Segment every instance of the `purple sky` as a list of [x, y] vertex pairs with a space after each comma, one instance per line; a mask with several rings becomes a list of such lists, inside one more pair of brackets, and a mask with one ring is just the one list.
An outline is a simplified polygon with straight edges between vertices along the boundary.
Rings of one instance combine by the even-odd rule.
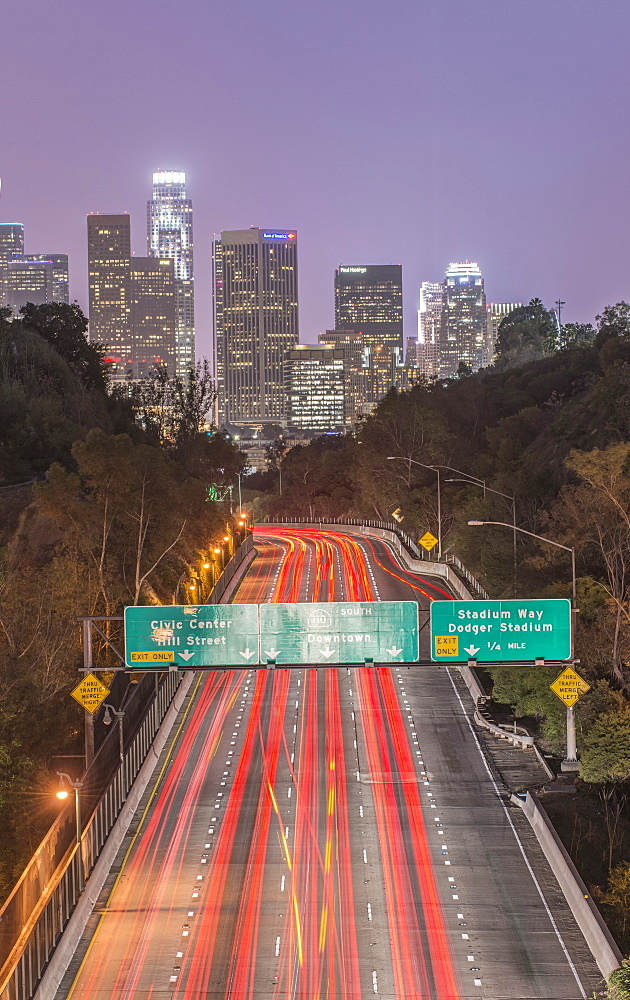
[[318, 331], [333, 325], [333, 273], [339, 263], [403, 263], [406, 335], [414, 335], [419, 282], [441, 279], [450, 260], [473, 259], [482, 266], [488, 300], [565, 299], [565, 320], [591, 320], [606, 304], [630, 297], [628, 176], [630, 172], [630, 3], [626, 0], [339, 0], [267, 0], [180, 0], [34, 1], [2, 5], [0, 220], [26, 224], [26, 250], [70, 253], [71, 296], [87, 307], [86, 213], [130, 211], [134, 250], [146, 253], [146, 207], [153, 169], [183, 169], [194, 210], [198, 356], [211, 351], [210, 245], [213, 231], [251, 226], [295, 227], [299, 234], [301, 340], [314, 341]]

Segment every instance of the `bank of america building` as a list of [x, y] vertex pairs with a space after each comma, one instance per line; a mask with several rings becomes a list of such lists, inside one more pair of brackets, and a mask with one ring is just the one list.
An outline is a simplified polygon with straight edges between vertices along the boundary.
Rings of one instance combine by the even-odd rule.
[[287, 355], [298, 343], [297, 238], [295, 230], [253, 228], [247, 230], [223, 231], [213, 243], [214, 326], [219, 425], [247, 426], [284, 420], [286, 416], [285, 363]]

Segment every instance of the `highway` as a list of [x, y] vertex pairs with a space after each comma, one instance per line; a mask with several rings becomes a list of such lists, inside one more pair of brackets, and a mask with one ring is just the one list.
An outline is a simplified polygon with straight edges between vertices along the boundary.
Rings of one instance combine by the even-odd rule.
[[[114, 882], [57, 997], [127, 1000], [173, 1000], [389, 998], [416, 1000], [467, 998], [569, 1000], [588, 996], [600, 980], [597, 969], [519, 810], [507, 806], [475, 739], [467, 696], [455, 671], [439, 667], [230, 671], [200, 673]], [[444, 582], [406, 572], [383, 541], [349, 532], [264, 528], [256, 533], [257, 556], [234, 598], [239, 603], [416, 599], [422, 609], [447, 595]]]

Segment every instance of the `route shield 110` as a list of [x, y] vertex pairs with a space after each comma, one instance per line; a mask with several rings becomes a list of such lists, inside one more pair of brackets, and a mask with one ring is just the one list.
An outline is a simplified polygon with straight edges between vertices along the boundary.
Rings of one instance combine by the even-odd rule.
[[571, 658], [571, 602], [564, 599], [534, 600], [515, 600], [434, 601], [431, 606], [431, 658], [441, 662], [476, 660], [480, 662], [505, 663], [540, 659], [548, 661], [563, 661]]

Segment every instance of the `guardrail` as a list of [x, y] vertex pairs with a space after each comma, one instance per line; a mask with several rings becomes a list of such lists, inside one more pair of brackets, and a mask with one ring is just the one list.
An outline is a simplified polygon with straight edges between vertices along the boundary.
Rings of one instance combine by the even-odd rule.
[[164, 675], [155, 698], [126, 753], [121, 764], [83, 829], [80, 844], [74, 843], [65, 851], [52, 878], [42, 888], [36, 903], [30, 911], [24, 909], [31, 903], [22, 890], [30, 868], [53, 853], [57, 841], [68, 827], [74, 830], [74, 801], [66, 807], [43, 841], [27, 869], [0, 911], [0, 957], [3, 963], [0, 973], [0, 1000], [29, 1000], [48, 960], [81, 894], [81, 884], [92, 869], [174, 696], [182, 676], [178, 671]]

